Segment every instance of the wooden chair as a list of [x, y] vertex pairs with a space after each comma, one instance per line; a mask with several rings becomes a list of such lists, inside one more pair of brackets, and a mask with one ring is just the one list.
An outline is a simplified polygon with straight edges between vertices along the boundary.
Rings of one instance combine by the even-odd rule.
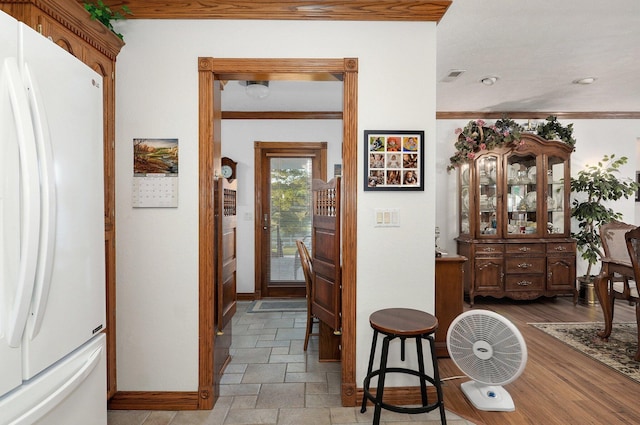
[[621, 288], [621, 293], [625, 295], [625, 299], [635, 303], [636, 315], [636, 319], [638, 326], [638, 341], [639, 345], [635, 357], [635, 361], [640, 361], [640, 299], [636, 283], [640, 281], [640, 227], [636, 227], [625, 234], [625, 239], [634, 274], [634, 282], [627, 282], [627, 285], [623, 288]]
[[313, 333], [313, 327], [315, 323], [319, 323], [318, 319], [312, 314], [312, 307], [311, 303], [312, 297], [313, 275], [312, 270], [312, 262], [311, 257], [306, 246], [302, 240], [296, 240], [296, 242], [305, 279], [306, 285], [307, 315], [307, 319], [305, 336], [304, 347], [304, 351], [306, 351], [308, 347], [309, 337], [319, 335], [319, 333]]
[[601, 271], [594, 281], [595, 289], [604, 315], [605, 329], [597, 334], [605, 340], [611, 335], [615, 299], [621, 299], [632, 301], [632, 292], [637, 296], [634, 272], [629, 250], [627, 248], [626, 233], [637, 228], [636, 226], [615, 220], [608, 223], [601, 225], [599, 231], [603, 249], [604, 255], [601, 259], [602, 267]]

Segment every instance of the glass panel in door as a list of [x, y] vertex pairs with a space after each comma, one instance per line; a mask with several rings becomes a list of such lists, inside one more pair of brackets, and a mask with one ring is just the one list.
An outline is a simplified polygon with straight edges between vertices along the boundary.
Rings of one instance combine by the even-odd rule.
[[563, 235], [565, 231], [565, 202], [565, 161], [558, 157], [548, 157], [546, 181], [546, 209], [547, 213], [546, 234], [551, 235]]
[[465, 163], [460, 166], [459, 171], [460, 196], [459, 203], [460, 218], [459, 231], [462, 234], [469, 234], [470, 230], [470, 222], [469, 209], [470, 195], [469, 191], [470, 187], [469, 185], [470, 181], [470, 167], [468, 163]]
[[479, 233], [483, 235], [497, 235], [497, 206], [498, 202], [497, 183], [497, 157], [492, 155], [487, 155], [477, 160], [479, 208], [479, 213], [478, 222], [480, 227]]
[[536, 157], [532, 155], [514, 155], [508, 156], [506, 174], [507, 172], [507, 214], [508, 218], [507, 229], [507, 235], [536, 235], [539, 223], [538, 217], [537, 198], [537, 176]]
[[312, 158], [304, 157], [270, 158], [270, 191], [269, 238], [270, 242], [269, 259], [269, 282], [282, 285], [304, 283], [304, 277], [296, 245], [296, 239], [302, 239], [311, 253], [312, 204], [311, 200], [312, 170]]

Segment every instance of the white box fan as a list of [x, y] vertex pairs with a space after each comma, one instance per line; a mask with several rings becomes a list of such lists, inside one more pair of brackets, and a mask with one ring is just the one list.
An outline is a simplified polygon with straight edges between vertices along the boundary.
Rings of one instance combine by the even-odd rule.
[[474, 309], [463, 313], [455, 318], [448, 329], [446, 341], [450, 356], [459, 369], [473, 380], [461, 384], [462, 391], [473, 405], [479, 410], [496, 411], [514, 411], [515, 407], [511, 396], [502, 386], [514, 381], [524, 370], [527, 359], [527, 350], [525, 342], [521, 334], [514, 324], [499, 314], [488, 310]]

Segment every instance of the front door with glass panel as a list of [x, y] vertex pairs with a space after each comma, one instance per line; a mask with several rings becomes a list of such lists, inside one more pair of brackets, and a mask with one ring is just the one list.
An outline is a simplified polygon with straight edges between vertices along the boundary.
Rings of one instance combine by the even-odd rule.
[[302, 240], [311, 252], [312, 216], [312, 180], [326, 178], [326, 143], [264, 142], [256, 142], [256, 292], [260, 298], [275, 297], [305, 297], [305, 282], [295, 240]]

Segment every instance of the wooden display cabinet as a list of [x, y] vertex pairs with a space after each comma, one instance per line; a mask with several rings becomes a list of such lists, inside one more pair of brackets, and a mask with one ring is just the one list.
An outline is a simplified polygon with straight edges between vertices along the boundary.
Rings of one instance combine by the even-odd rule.
[[0, 0], [0, 9], [34, 29], [82, 61], [103, 77], [104, 170], [105, 238], [105, 251], [107, 304], [106, 308], [107, 362], [108, 375], [107, 380], [109, 399], [116, 391], [115, 306], [115, 170], [114, 164], [115, 134], [115, 63], [117, 55], [125, 43], [99, 22], [91, 19], [89, 13], [76, 0]]
[[470, 259], [465, 266], [465, 291], [472, 306], [476, 296], [508, 297], [514, 299], [533, 299], [543, 296], [572, 295], [576, 301], [576, 241], [570, 238], [570, 156], [573, 148], [561, 141], [548, 141], [532, 134], [524, 133], [521, 138], [521, 144], [510, 148], [500, 148], [481, 152], [470, 162], [459, 167], [459, 235], [457, 239], [458, 253]]

